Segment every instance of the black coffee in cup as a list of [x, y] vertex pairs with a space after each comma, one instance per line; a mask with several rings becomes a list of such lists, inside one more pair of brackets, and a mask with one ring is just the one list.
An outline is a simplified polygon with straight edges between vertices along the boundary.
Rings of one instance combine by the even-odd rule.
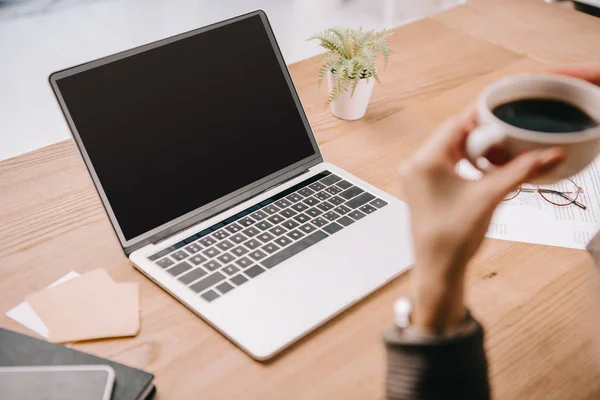
[[503, 121], [516, 127], [534, 131], [549, 133], [564, 133], [581, 131], [598, 126], [598, 122], [581, 109], [567, 102], [551, 99], [537, 98], [516, 100], [496, 106], [492, 111], [495, 116]]

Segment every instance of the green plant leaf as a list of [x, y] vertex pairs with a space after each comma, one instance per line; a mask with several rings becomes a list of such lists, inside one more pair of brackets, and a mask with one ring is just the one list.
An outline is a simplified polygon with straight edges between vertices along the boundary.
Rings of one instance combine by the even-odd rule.
[[332, 34], [336, 35], [339, 40], [341, 45], [340, 48], [340, 54], [344, 56], [345, 58], [350, 59], [352, 58], [351, 40], [351, 36], [349, 34], [349, 30], [345, 29], [341, 27], [334, 27], [329, 30]]

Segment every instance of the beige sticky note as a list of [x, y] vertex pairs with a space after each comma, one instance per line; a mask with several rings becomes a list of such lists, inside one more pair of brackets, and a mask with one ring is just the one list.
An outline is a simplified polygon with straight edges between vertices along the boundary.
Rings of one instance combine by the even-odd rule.
[[50, 341], [58, 343], [113, 337], [132, 336], [139, 332], [139, 301], [138, 284], [132, 283], [115, 284], [103, 270], [96, 270], [58, 286], [39, 292], [29, 297], [27, 301], [48, 328]]

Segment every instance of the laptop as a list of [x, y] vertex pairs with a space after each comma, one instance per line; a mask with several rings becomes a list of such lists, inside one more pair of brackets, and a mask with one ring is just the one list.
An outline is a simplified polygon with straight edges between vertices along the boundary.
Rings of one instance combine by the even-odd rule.
[[257, 360], [266, 360], [408, 269], [413, 260], [407, 206], [402, 202], [323, 159], [264, 11], [257, 11], [51, 74], [50, 83], [124, 252], [137, 269]]

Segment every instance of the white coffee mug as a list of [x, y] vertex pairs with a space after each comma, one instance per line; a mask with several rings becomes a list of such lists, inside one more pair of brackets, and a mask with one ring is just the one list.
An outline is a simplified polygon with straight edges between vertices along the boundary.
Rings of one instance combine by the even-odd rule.
[[550, 99], [564, 101], [579, 108], [600, 123], [600, 88], [588, 82], [571, 77], [549, 74], [529, 74], [511, 76], [495, 82], [485, 88], [481, 93], [476, 103], [480, 126], [468, 135], [466, 146], [467, 159], [476, 167], [484, 172], [488, 172], [496, 167], [483, 157], [494, 147], [501, 147], [510, 158], [532, 149], [556, 146], [560, 146], [566, 151], [566, 158], [560, 165], [548, 174], [531, 183], [544, 184], [553, 183], [572, 176], [583, 169], [594, 160], [600, 150], [600, 125], [581, 131], [558, 133], [549, 133], [524, 129], [508, 124], [497, 117], [491, 112], [495, 107], [513, 101], [525, 99]]

